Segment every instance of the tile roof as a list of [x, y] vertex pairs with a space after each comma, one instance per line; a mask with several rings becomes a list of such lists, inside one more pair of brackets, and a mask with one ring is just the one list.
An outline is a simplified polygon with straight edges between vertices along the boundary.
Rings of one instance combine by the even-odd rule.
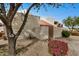
[[48, 26], [53, 25], [47, 22], [48, 21], [41, 20], [40, 19], [39, 24], [42, 26]]

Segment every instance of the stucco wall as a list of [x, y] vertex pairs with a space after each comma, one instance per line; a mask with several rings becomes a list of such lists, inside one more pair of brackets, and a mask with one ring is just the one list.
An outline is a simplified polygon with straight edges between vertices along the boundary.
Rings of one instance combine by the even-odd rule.
[[41, 35], [43, 39], [48, 39], [48, 30], [49, 32], [48, 28], [50, 27], [46, 26], [40, 26], [41, 30], [40, 28], [40, 35]]
[[63, 29], [64, 28], [54, 27], [54, 38], [59, 37], [61, 37], [61, 33]]
[[[40, 31], [40, 25], [38, 23], [39, 17], [31, 15], [29, 15], [25, 26], [20, 36], [20, 38], [24, 39], [22, 38], [24, 37], [28, 37], [29, 35], [29, 33], [27, 33], [27, 30], [31, 30], [36, 33], [39, 33]], [[16, 33], [19, 29], [23, 21], [24, 15], [21, 13], [17, 13], [15, 16], [15, 17], [12, 24], [14, 32]]]

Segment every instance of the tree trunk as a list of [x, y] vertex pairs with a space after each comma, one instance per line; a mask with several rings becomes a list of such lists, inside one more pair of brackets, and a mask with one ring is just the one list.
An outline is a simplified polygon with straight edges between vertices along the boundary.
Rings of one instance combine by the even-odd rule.
[[72, 26], [72, 28], [71, 32], [73, 32], [74, 28], [74, 26]]
[[8, 41], [9, 53], [10, 56], [15, 56], [16, 54], [16, 40], [12, 37], [13, 38], [9, 38]]
[[16, 41], [15, 36], [11, 27], [8, 27], [6, 28], [7, 32], [8, 44], [8, 50], [10, 51], [8, 51], [10, 56], [15, 56], [16, 54]]

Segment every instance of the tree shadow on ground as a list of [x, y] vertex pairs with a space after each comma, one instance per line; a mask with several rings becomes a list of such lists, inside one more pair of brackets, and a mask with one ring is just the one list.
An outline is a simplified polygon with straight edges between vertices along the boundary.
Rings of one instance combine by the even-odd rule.
[[29, 48], [30, 46], [35, 44], [35, 43], [39, 41], [38, 39], [36, 39], [32, 40], [32, 43], [31, 43], [26, 46], [19, 48], [16, 50], [16, 54], [21, 53], [19, 52], [24, 52], [28, 50], [28, 46]]
[[7, 44], [3, 44], [1, 45], [0, 46], [0, 56], [7, 56], [8, 54], [8, 47], [7, 49], [8, 45]]
[[5, 44], [2, 44], [4, 45], [0, 45], [0, 48], [3, 48], [9, 45]]

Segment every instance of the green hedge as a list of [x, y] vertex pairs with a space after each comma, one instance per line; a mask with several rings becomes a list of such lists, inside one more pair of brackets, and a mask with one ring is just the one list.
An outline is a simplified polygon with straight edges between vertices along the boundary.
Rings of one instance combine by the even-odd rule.
[[70, 36], [70, 32], [66, 30], [63, 30], [62, 33], [62, 37], [66, 37], [66, 38]]

